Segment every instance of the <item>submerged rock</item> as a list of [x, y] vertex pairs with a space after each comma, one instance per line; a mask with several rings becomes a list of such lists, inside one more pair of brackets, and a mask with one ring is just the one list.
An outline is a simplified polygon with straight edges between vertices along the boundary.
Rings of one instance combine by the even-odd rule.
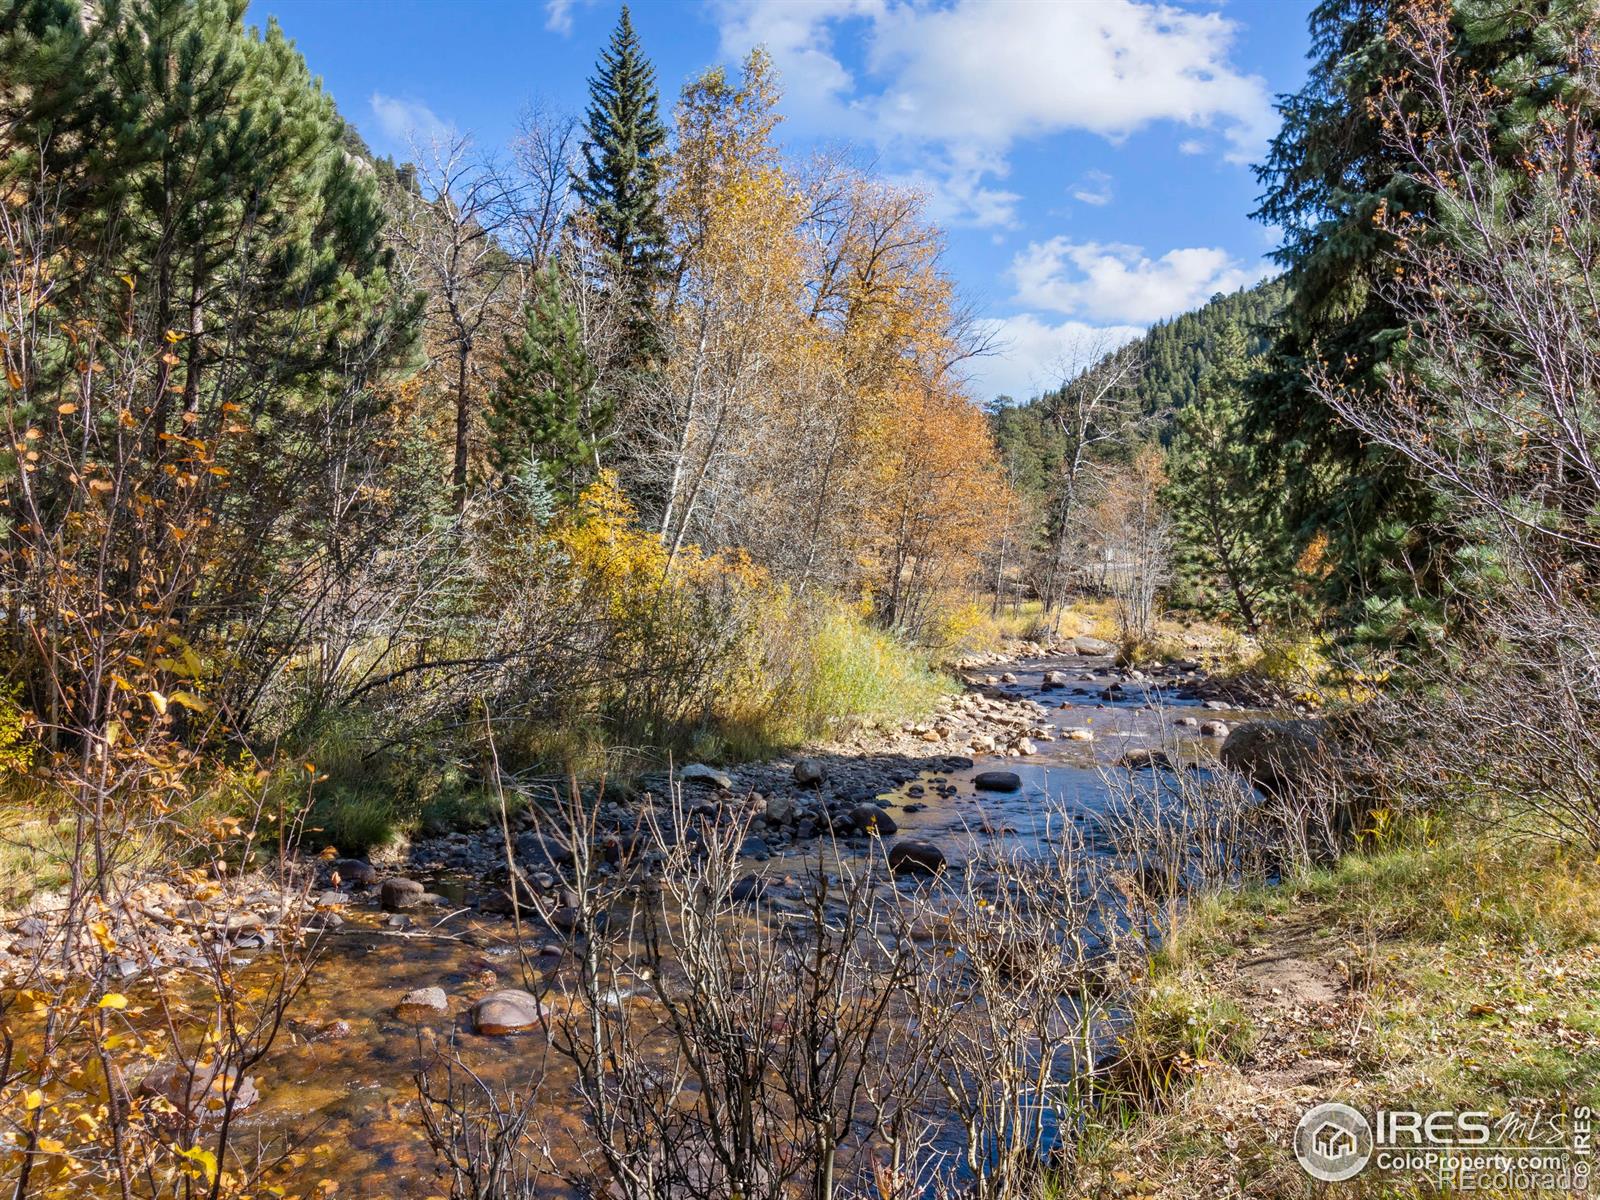
[[1129, 769], [1173, 769], [1172, 761], [1164, 751], [1145, 748], [1135, 748], [1127, 751], [1119, 758], [1117, 765]]
[[228, 1098], [232, 1095], [232, 1112], [238, 1114], [253, 1106], [259, 1099], [259, 1091], [252, 1076], [240, 1079], [233, 1068], [222, 1069], [218, 1063], [197, 1063], [191, 1064], [169, 1063], [158, 1064], [142, 1080], [139, 1090], [143, 1095], [164, 1098], [182, 1115], [205, 1122], [221, 1120], [228, 1107]]

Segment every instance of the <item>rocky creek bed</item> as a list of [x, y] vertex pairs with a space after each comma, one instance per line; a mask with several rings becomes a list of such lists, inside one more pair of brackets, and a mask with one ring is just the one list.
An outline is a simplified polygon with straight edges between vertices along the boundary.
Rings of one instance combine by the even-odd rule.
[[[320, 1149], [305, 1163], [305, 1180], [334, 1179], [345, 1198], [430, 1194], [432, 1160], [416, 1126], [415, 1070], [423, 1037], [455, 1037], [467, 1063], [489, 1083], [511, 1084], [544, 1072], [549, 1096], [563, 1096], [562, 1067], [537, 1035], [539, 1002], [520, 990], [522, 952], [547, 972], [561, 970], [565, 847], [524, 814], [514, 833], [521, 885], [543, 900], [555, 928], [532, 920], [518, 947], [509, 909], [504, 841], [497, 829], [418, 840], [402, 861], [377, 865], [351, 859], [322, 863], [313, 897], [322, 955], [279, 1043], [254, 1072], [253, 1105], [240, 1121], [249, 1138], [305, 1139]], [[1107, 772], [1209, 761], [1236, 724], [1255, 715], [1219, 695], [1216, 685], [1192, 662], [1132, 672], [1114, 667], [1104, 645], [1087, 639], [1011, 660], [967, 664], [967, 690], [944, 701], [928, 721], [875, 730], [789, 758], [728, 768], [686, 763], [675, 772], [687, 804], [700, 820], [738, 819], [750, 828], [740, 852], [749, 865], [750, 892], [775, 911], [800, 904], [799, 875], [827, 866], [828, 856], [887, 852], [895, 872], [925, 876], [941, 866], [958, 873], [974, 838], [1005, 839], [1024, 852], [1037, 841], [1046, 796], [1057, 811], [1090, 813], [1107, 801]], [[283, 899], [266, 885], [234, 890], [232, 911], [208, 910], [204, 900], [154, 888], [125, 915], [159, 931], [197, 920], [245, 956], [270, 948]], [[606, 800], [599, 815], [602, 857], [625, 858], [638, 840], [643, 800]], [[20, 963], [37, 943], [39, 913], [13, 921], [5, 954]], [[131, 990], [141, 970], [160, 968], [160, 951], [127, 967]], [[673, 780], [664, 775], [643, 779], [645, 794], [665, 794]], [[574, 1112], [570, 1133], [584, 1137]]]

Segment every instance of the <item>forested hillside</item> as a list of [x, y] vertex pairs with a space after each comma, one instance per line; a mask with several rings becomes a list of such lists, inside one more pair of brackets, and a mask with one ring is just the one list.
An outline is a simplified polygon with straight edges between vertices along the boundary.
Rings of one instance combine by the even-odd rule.
[[1279, 277], [1250, 288], [1216, 297], [1200, 308], [1158, 323], [1132, 345], [1141, 365], [1141, 374], [1133, 389], [1143, 413], [1157, 417], [1173, 416], [1202, 397], [1204, 377], [1218, 359], [1219, 344], [1229, 329], [1236, 327], [1246, 334], [1246, 352], [1257, 355], [1270, 345], [1286, 306], [1286, 286]]

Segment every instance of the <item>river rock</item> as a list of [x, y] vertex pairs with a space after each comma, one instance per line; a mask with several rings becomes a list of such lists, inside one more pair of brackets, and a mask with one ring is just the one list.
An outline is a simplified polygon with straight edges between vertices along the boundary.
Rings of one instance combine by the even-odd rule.
[[1024, 737], [1017, 740], [1015, 747], [1017, 751], [1020, 755], [1027, 756], [1033, 755], [1038, 753], [1038, 747], [1029, 737]]
[[1018, 773], [1007, 771], [988, 771], [978, 774], [973, 781], [973, 785], [977, 790], [999, 792], [1015, 792], [1021, 789], [1022, 781]]
[[752, 835], [745, 837], [740, 846], [739, 852], [741, 856], [754, 858], [759, 861], [765, 861], [771, 854], [770, 848], [765, 840], [758, 836]]
[[1268, 787], [1290, 786], [1307, 779], [1315, 772], [1325, 753], [1323, 723], [1312, 719], [1251, 721], [1238, 725], [1229, 732], [1219, 753], [1222, 764]]
[[768, 798], [765, 805], [765, 819], [772, 824], [784, 824], [794, 819], [797, 807], [796, 803], [792, 797], [781, 795], [775, 795]]
[[946, 868], [946, 857], [938, 847], [926, 841], [907, 839], [897, 842], [888, 852], [888, 862], [892, 873], [896, 875], [935, 875]]
[[438, 986], [413, 989], [404, 996], [396, 1007], [394, 1015], [400, 1020], [418, 1022], [448, 1015], [449, 1005], [445, 992]]
[[191, 1064], [164, 1063], [156, 1065], [141, 1081], [139, 1089], [143, 1095], [163, 1098], [182, 1114], [203, 1122], [221, 1120], [226, 1109], [228, 1093], [232, 1091], [234, 1099], [233, 1113], [238, 1114], [253, 1106], [260, 1098], [253, 1076], [239, 1079], [234, 1068], [223, 1069], [218, 1063], [199, 1063]]
[[999, 677], [999, 681], [1004, 684], [1014, 684], [1018, 682], [1018, 678], [1013, 672], [1005, 672]]
[[996, 740], [992, 735], [983, 734], [972, 737], [970, 744], [971, 750], [976, 754], [994, 754], [998, 748]]
[[1045, 690], [1050, 690], [1070, 686], [1070, 679], [1066, 672], [1058, 670], [1054, 670], [1044, 673], [1042, 685]]
[[516, 839], [515, 852], [517, 860], [526, 867], [535, 870], [572, 865], [573, 859], [571, 851], [559, 838], [532, 831], [520, 834]]
[[823, 763], [819, 760], [812, 758], [804, 758], [797, 761], [793, 767], [792, 774], [795, 783], [804, 787], [814, 787], [820, 785], [826, 777], [826, 771]]
[[338, 859], [331, 866], [330, 877], [337, 876], [338, 886], [346, 886], [359, 889], [369, 887], [378, 880], [378, 872], [370, 863], [359, 859]]
[[1086, 728], [1077, 727], [1066, 730], [1065, 735], [1069, 740], [1083, 742], [1092, 742], [1095, 737], [1094, 732]]
[[750, 873], [743, 876], [734, 883], [730, 895], [732, 900], [736, 903], [753, 903], [760, 899], [766, 888], [766, 882], [764, 878], [754, 873]]
[[388, 912], [399, 912], [413, 907], [422, 902], [425, 890], [421, 884], [413, 880], [400, 877], [391, 877], [382, 882], [379, 895], [381, 907]]
[[510, 988], [493, 991], [473, 1004], [471, 1014], [473, 1027], [480, 1035], [497, 1036], [524, 1033], [538, 1026], [543, 1016], [543, 1007], [537, 998], [524, 990]]
[[1164, 751], [1146, 748], [1134, 748], [1126, 751], [1119, 759], [1117, 765], [1129, 769], [1154, 769], [1158, 768], [1171, 769], [1173, 765], [1170, 758]]
[[679, 784], [690, 784], [715, 787], [726, 790], [733, 789], [733, 781], [727, 774], [705, 765], [696, 763], [685, 766], [678, 773]]
[[874, 831], [881, 836], [889, 836], [898, 832], [898, 827], [894, 820], [877, 804], [869, 802], [856, 804], [851, 810], [850, 818], [855, 827], [866, 834]]
[[1174, 724], [1181, 727], [1188, 727], [1193, 728], [1198, 727], [1201, 723], [1198, 718], [1191, 716], [1181, 716], [1175, 719]]
[[1202, 736], [1226, 738], [1230, 731], [1229, 725], [1221, 721], [1205, 721], [1199, 727], [1199, 731]]
[[1072, 639], [1072, 645], [1076, 653], [1083, 656], [1095, 656], [1110, 655], [1115, 650], [1111, 643], [1088, 635], [1080, 635]]

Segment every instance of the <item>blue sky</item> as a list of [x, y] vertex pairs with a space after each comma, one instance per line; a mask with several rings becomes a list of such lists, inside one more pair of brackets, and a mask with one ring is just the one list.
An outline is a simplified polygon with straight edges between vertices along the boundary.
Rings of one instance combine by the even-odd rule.
[[[972, 396], [1027, 395], [1053, 383], [1061, 370], [1161, 319], [1263, 276], [1275, 234], [1247, 218], [1259, 189], [1249, 169], [1277, 125], [1271, 98], [1301, 85], [1310, 0], [1154, 3], [1120, 0], [635, 0], [633, 16], [669, 106], [683, 80], [713, 62], [735, 63], [753, 44], [765, 44], [776, 60], [785, 88], [783, 137], [799, 153], [816, 144], [850, 142], [886, 176], [920, 187], [949, 236], [948, 269], [1003, 348], [972, 368]], [[274, 15], [374, 150], [404, 157], [410, 133], [444, 127], [471, 132], [483, 148], [505, 146], [520, 110], [535, 99], [581, 112], [587, 75], [618, 14], [613, 0], [251, 0], [250, 21]]]

